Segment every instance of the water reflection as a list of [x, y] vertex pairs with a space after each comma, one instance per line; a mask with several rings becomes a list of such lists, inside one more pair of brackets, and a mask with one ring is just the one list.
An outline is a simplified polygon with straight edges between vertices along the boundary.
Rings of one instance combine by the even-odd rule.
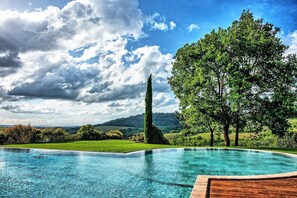
[[143, 173], [144, 177], [148, 182], [145, 189], [145, 193], [147, 197], [151, 197], [155, 194], [154, 192], [156, 189], [153, 184], [154, 184], [154, 180], [150, 177], [152, 177], [157, 174], [155, 171], [154, 156], [151, 154], [154, 152], [150, 151], [145, 151], [144, 153], [145, 157], [143, 163], [144, 161], [143, 169]]
[[12, 148], [0, 148], [0, 152], [7, 152], [8, 150], [8, 152], [23, 153], [29, 153], [30, 151], [30, 149], [26, 149]]
[[5, 164], [4, 160], [3, 162], [1, 158], [0, 160], [0, 170], [4, 169], [5, 165]]

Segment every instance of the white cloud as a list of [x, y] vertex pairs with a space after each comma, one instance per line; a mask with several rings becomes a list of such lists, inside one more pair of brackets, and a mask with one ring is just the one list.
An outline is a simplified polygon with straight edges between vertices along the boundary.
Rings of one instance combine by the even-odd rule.
[[188, 26], [188, 31], [191, 32], [194, 30], [200, 29], [199, 28], [199, 26], [197, 24], [193, 23]]
[[58, 112], [55, 108], [48, 106], [42, 105], [36, 106], [38, 105], [33, 105], [26, 103], [21, 103], [23, 104], [11, 105], [2, 105], [1, 108], [7, 111], [9, 111], [13, 113], [17, 113], [36, 114], [60, 114], [63, 112], [59, 111]]
[[[78, 100], [89, 102], [111, 101], [116, 99], [137, 98], [145, 91], [145, 86], [146, 80], [150, 73], [154, 74], [152, 78], [161, 82], [158, 87], [162, 87], [165, 83], [167, 86], [167, 79], [171, 72], [171, 63], [173, 60], [172, 54], [162, 54], [157, 46], [145, 46], [132, 51], [125, 51], [119, 57], [120, 52], [112, 53], [107, 55], [105, 54], [99, 57], [101, 64], [99, 65], [108, 65], [108, 67], [101, 67], [98, 76], [101, 82], [95, 83], [91, 83], [82, 91], [78, 97]], [[131, 63], [129, 65], [122, 61], [125, 56], [133, 56], [135, 60]], [[162, 92], [168, 92], [170, 87], [167, 87], [158, 89]]]
[[288, 35], [284, 38], [285, 42], [285, 44], [289, 46], [290, 47], [286, 50], [286, 54], [297, 54], [297, 30], [292, 33]]
[[167, 31], [168, 29], [167, 23], [166, 25], [164, 22], [158, 23], [157, 22], [152, 25], [152, 29], [155, 30]]
[[170, 29], [172, 30], [176, 28], [176, 25], [174, 21], [170, 21], [169, 26], [170, 24]]
[[14, 124], [16, 120], [25, 125], [28, 120], [26, 116], [30, 115], [32, 124], [43, 125], [69, 125], [89, 123], [97, 123], [120, 117], [136, 114], [143, 113], [143, 104], [146, 80], [149, 74], [153, 73], [153, 80], [155, 107], [157, 111], [165, 111], [167, 105], [171, 111], [178, 109], [168, 84], [167, 79], [171, 72], [171, 64], [174, 55], [162, 53], [158, 46], [143, 46], [132, 50], [127, 48], [128, 43], [142, 38], [144, 34], [142, 30], [144, 23], [149, 24], [151, 28], [166, 31], [175, 27], [175, 23], [171, 21], [168, 26], [164, 17], [157, 13], [150, 17], [150, 22], [146, 19], [138, 8], [138, 0], [122, 1], [111, 1], [79, 0], [70, 2], [64, 8], [50, 7], [43, 10], [39, 9], [31, 12], [27, 11], [22, 12], [8, 10], [0, 11], [0, 40], [2, 44], [0, 48], [0, 100], [0, 117], [5, 117], [5, 122]]
[[168, 25], [168, 23], [166, 23], [166, 18], [158, 13], [154, 13], [154, 14], [147, 17], [146, 22], [150, 28], [151, 30], [155, 30], [168, 31], [168, 29], [173, 30], [176, 26], [176, 24], [172, 21], [170, 21]]

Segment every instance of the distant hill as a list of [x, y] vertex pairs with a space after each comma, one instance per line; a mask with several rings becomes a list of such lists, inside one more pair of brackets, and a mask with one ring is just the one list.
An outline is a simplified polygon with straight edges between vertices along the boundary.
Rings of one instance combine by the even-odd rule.
[[[121, 118], [113, 120], [100, 124], [94, 125], [96, 129], [100, 131], [105, 132], [112, 130], [119, 130], [123, 133], [126, 138], [131, 136], [137, 133], [143, 132], [144, 118], [144, 114], [138, 114], [140, 115], [130, 116], [125, 118]], [[177, 130], [178, 131], [182, 129], [182, 127], [179, 121], [174, 113], [154, 113], [153, 116], [153, 123], [162, 130], [163, 133], [168, 133], [173, 130]], [[63, 128], [68, 132], [74, 134], [75, 133], [79, 130], [80, 126], [74, 126], [72, 127], [60, 127]], [[5, 128], [10, 127], [10, 125], [2, 125], [1, 124], [0, 129], [1, 130]], [[39, 128], [46, 128], [43, 126], [36, 127], [35, 125], [34, 127]]]
[[[132, 116], [124, 118], [121, 118], [113, 120], [100, 124], [94, 125], [97, 129], [101, 129], [102, 127], [111, 126], [125, 127], [127, 129], [125, 130], [120, 130], [124, 132], [126, 132], [128, 136], [132, 135], [140, 131], [143, 131], [144, 119], [144, 114], [140, 114], [138, 115]], [[163, 132], [163, 133], [167, 133], [173, 130], [179, 130], [183, 129], [179, 121], [174, 113], [154, 113], [153, 116], [153, 123], [160, 128]]]
[[[138, 114], [138, 115], [126, 117], [127, 118], [119, 118], [114, 120], [108, 121], [104, 123], [96, 125], [95, 126], [105, 125], [106, 126], [116, 126], [135, 127], [143, 127], [144, 123], [144, 114]], [[154, 113], [153, 116], [153, 123], [157, 126], [169, 126], [180, 127], [181, 129], [181, 125], [179, 121], [174, 113]]]

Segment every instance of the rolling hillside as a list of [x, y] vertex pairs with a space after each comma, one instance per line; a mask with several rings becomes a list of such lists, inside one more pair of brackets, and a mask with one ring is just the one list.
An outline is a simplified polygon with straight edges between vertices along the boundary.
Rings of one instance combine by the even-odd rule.
[[[126, 137], [133, 135], [142, 131], [143, 131], [144, 120], [144, 114], [141, 114], [137, 115], [124, 118], [121, 118], [113, 120], [101, 124], [93, 125], [99, 130], [104, 131], [107, 129], [118, 129], [123, 132]], [[173, 130], [179, 130], [183, 129], [179, 121], [174, 113], [154, 113], [153, 116], [153, 120], [154, 124], [160, 128], [163, 132], [163, 133], [167, 133]]]

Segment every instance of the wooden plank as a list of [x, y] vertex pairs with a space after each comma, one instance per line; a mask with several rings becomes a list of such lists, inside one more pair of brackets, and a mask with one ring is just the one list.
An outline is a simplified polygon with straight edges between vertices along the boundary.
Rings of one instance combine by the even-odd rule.
[[245, 180], [237, 179], [212, 179], [209, 183], [209, 197], [231, 197], [238, 198], [249, 197], [253, 198], [260, 197], [266, 198], [265, 197], [273, 198], [284, 197], [297, 197], [297, 177], [295, 178], [291, 178], [269, 179], [258, 179], [260, 180], [253, 179], [249, 180], [243, 179]]

